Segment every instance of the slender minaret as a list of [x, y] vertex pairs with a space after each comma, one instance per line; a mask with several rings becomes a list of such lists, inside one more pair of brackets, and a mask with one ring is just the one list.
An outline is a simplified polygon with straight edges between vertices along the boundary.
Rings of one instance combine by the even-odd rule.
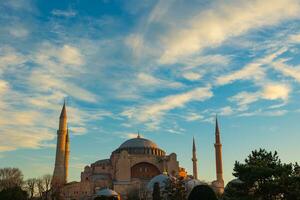
[[196, 151], [195, 140], [193, 136], [193, 145], [192, 154], [193, 170], [193, 177], [194, 179], [198, 179], [198, 176], [197, 163]]
[[65, 174], [64, 172], [65, 177], [64, 180], [66, 184], [68, 181], [68, 167], [69, 163], [70, 149], [69, 133], [69, 129], [67, 129], [66, 141], [65, 150], [65, 157], [64, 170]]
[[222, 146], [220, 138], [220, 134], [218, 122], [217, 116], [216, 116], [215, 133], [215, 145], [214, 143], [215, 148], [215, 152], [216, 166], [216, 176], [217, 180], [216, 181], [218, 182], [220, 189], [224, 188], [223, 172], [222, 163]]
[[57, 140], [56, 155], [55, 166], [51, 185], [53, 186], [51, 187], [58, 187], [66, 183], [65, 180], [65, 164], [66, 148], [67, 128], [67, 118], [65, 102], [64, 102], [59, 121], [59, 128], [57, 131]]

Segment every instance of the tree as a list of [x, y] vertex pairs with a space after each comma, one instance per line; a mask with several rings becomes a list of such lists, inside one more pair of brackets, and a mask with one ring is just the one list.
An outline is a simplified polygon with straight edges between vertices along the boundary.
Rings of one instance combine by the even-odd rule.
[[160, 187], [159, 183], [157, 182], [155, 182], [153, 187], [152, 198], [154, 200], [161, 200]]
[[164, 198], [165, 196], [167, 200], [186, 200], [187, 192], [185, 187], [185, 183], [183, 179], [179, 177], [178, 179], [171, 179], [167, 180], [166, 184], [165, 189], [163, 192]]
[[245, 163], [241, 163], [237, 162], [235, 163], [233, 175], [239, 179], [243, 183], [238, 185], [225, 188], [224, 199], [232, 199], [267, 200], [275, 200], [279, 199], [286, 200], [300, 200], [299, 185], [299, 176], [296, 176], [296, 170], [297, 166], [293, 166], [292, 164], [285, 164], [281, 162], [276, 151], [274, 153], [268, 152], [263, 149], [252, 151], [252, 152], [245, 161]]
[[0, 199], [7, 200], [26, 200], [28, 199], [28, 195], [26, 191], [22, 190], [21, 187], [17, 186], [16, 187], [12, 187], [3, 189], [0, 193]]
[[47, 174], [43, 176], [39, 178], [38, 177], [37, 183], [37, 187], [38, 193], [40, 198], [43, 199], [47, 200], [49, 197], [51, 186], [51, 182], [52, 176], [49, 174]]
[[0, 191], [5, 189], [17, 187], [21, 187], [23, 182], [23, 175], [21, 171], [17, 168], [1, 168], [0, 171]]
[[29, 195], [29, 199], [32, 199], [34, 196], [35, 195], [38, 181], [39, 180], [35, 178], [31, 178], [25, 181], [25, 188], [27, 192]]
[[188, 200], [218, 200], [218, 199], [215, 192], [214, 191], [210, 186], [206, 185], [199, 185], [194, 187], [188, 197]]

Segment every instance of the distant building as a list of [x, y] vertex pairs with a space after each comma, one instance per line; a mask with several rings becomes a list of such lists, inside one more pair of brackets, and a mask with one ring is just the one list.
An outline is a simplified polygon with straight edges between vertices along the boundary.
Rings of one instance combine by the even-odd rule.
[[[81, 174], [81, 178], [80, 182], [67, 182], [69, 154], [69, 133], [67, 123], [67, 116], [66, 105], [64, 104], [60, 117], [58, 135], [57, 140], [56, 157], [52, 183], [52, 192], [56, 194], [58, 198], [66, 200], [91, 200], [95, 199], [100, 190], [104, 188], [109, 188], [121, 195], [122, 199], [126, 199], [128, 193], [134, 189], [140, 189], [145, 188], [152, 178], [162, 174], [168, 174], [174, 176], [187, 176], [184, 168], [180, 167], [175, 152], [167, 155], [165, 151], [152, 141], [141, 137], [139, 133], [136, 138], [127, 140], [111, 153], [110, 158], [99, 160], [85, 167]], [[216, 159], [217, 179], [212, 185], [218, 193], [222, 193], [224, 189], [224, 184], [222, 170], [222, 155], [219, 130], [217, 120], [216, 123]], [[193, 177], [197, 180], [197, 169], [196, 146], [193, 138], [193, 159]]]

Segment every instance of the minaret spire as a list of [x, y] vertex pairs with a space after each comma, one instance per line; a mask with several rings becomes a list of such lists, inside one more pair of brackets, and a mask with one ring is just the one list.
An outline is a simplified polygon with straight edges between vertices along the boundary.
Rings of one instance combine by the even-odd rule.
[[198, 175], [197, 162], [196, 149], [195, 140], [193, 136], [193, 145], [192, 154], [193, 170], [193, 175], [194, 179], [198, 179]]
[[215, 129], [215, 142], [214, 147], [215, 145], [215, 150], [216, 168], [216, 176], [217, 180], [216, 181], [218, 184], [218, 192], [221, 193], [224, 191], [224, 184], [223, 175], [222, 158], [222, 146], [221, 142], [219, 126], [218, 121], [217, 115], [216, 114]]
[[67, 121], [66, 106], [65, 101], [64, 101], [59, 120], [59, 128], [57, 131], [57, 139], [56, 156], [55, 165], [51, 186], [54, 187], [59, 187], [66, 183], [65, 181], [66, 173], [65, 169], [66, 159], [65, 161], [66, 154], [66, 150], [67, 130]]

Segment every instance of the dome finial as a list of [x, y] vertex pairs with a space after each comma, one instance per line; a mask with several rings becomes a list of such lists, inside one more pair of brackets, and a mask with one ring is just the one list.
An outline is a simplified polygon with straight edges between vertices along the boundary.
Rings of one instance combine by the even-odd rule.
[[137, 138], [141, 138], [139, 131], [138, 129], [138, 133]]

